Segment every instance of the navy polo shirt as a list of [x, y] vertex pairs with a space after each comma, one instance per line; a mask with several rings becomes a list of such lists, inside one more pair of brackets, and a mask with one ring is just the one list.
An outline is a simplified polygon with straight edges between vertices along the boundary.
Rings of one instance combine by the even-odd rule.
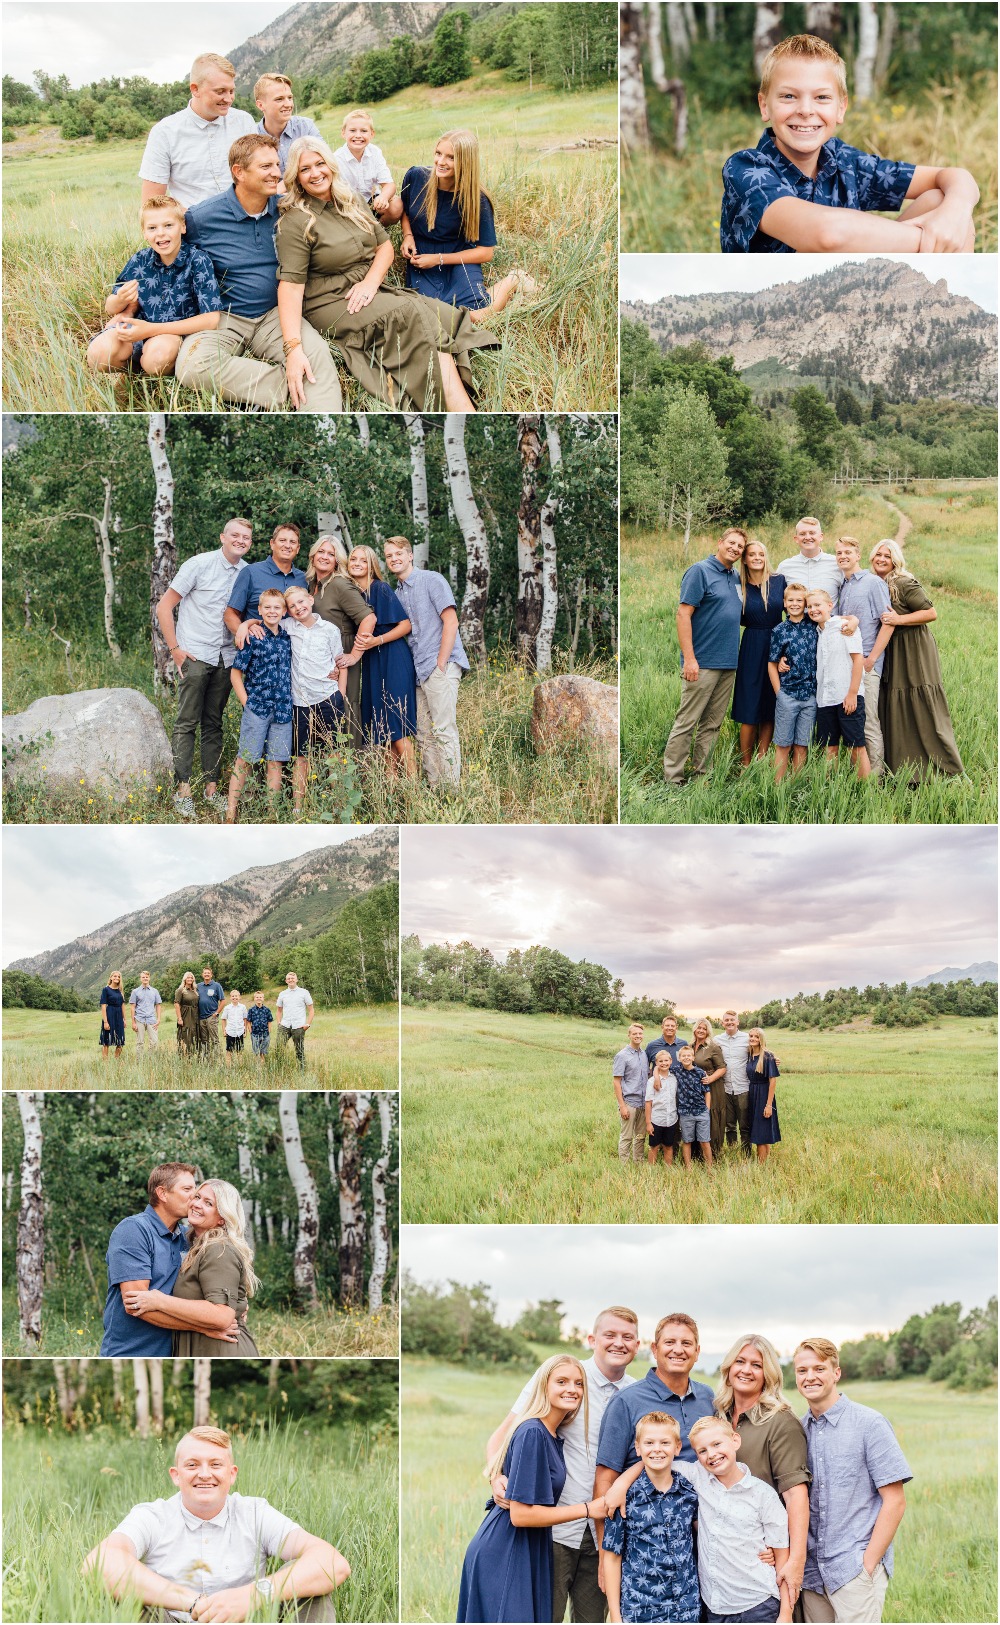
[[657, 1039], [653, 1040], [644, 1047], [649, 1063], [650, 1069], [654, 1067], [657, 1054], [665, 1049], [671, 1057], [672, 1063], [677, 1061], [679, 1050], [690, 1045], [690, 1041], [679, 1034], [672, 1043], [668, 1043], [664, 1040], [661, 1032]]
[[721, 563], [714, 554], [688, 568], [683, 575], [680, 591], [680, 603], [694, 607], [691, 625], [694, 655], [699, 667], [708, 670], [735, 670], [738, 659], [742, 603], [737, 572]]
[[259, 594], [266, 588], [276, 588], [283, 593], [293, 586], [307, 587], [307, 578], [302, 570], [294, 566], [286, 573], [280, 570], [270, 554], [266, 559], [245, 565], [235, 578], [227, 606], [237, 611], [244, 620], [258, 617]]
[[198, 995], [198, 1011], [200, 1019], [206, 1019], [216, 1014], [225, 997], [224, 990], [218, 982], [213, 980], [206, 984], [203, 979], [197, 983]]
[[277, 218], [277, 199], [273, 196], [268, 199], [267, 208], [259, 218], [248, 214], [238, 200], [234, 187], [193, 206], [186, 213], [187, 241], [204, 250], [211, 261], [218, 281], [223, 309], [248, 318], [259, 318], [277, 305], [277, 257], [275, 245]]
[[914, 174], [915, 165], [880, 158], [850, 146], [834, 136], [821, 147], [815, 177], [810, 177], [779, 151], [769, 126], [762, 134], [756, 147], [734, 153], [723, 166], [724, 193], [720, 219], [721, 251], [787, 253], [796, 251], [759, 228], [766, 207], [785, 196], [823, 205], [865, 211], [896, 211], [902, 206]]
[[682, 1448], [677, 1459], [693, 1462], [697, 1456], [688, 1441], [689, 1429], [698, 1418], [714, 1415], [714, 1395], [709, 1385], [689, 1380], [688, 1392], [680, 1398], [663, 1383], [654, 1367], [645, 1377], [612, 1397], [602, 1419], [598, 1444], [597, 1465], [611, 1468], [618, 1474], [639, 1459], [634, 1447], [635, 1426], [639, 1419], [650, 1412], [661, 1411], [673, 1416], [680, 1427]]
[[103, 1320], [105, 1329], [100, 1352], [102, 1357], [169, 1357], [172, 1352], [172, 1332], [125, 1313], [120, 1288], [122, 1281], [148, 1280], [151, 1288], [170, 1294], [189, 1242], [185, 1230], [179, 1227], [170, 1232], [150, 1204], [142, 1214], [128, 1217], [116, 1226], [111, 1235], [106, 1256], [108, 1289]]

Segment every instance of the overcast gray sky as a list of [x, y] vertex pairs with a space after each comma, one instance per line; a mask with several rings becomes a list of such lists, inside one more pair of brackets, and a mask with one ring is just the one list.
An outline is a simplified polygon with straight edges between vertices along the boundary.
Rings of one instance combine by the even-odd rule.
[[826, 1335], [838, 1342], [900, 1327], [911, 1313], [924, 1312], [937, 1303], [961, 1301], [965, 1310], [983, 1305], [997, 1289], [996, 1236], [991, 1226], [731, 1226], [403, 1226], [400, 1231], [401, 1264], [421, 1282], [486, 1282], [498, 1304], [498, 1319], [510, 1325], [527, 1303], [557, 1297], [565, 1306], [564, 1328], [589, 1327], [600, 1309], [614, 1302], [631, 1306], [639, 1316], [641, 1337], [649, 1339], [660, 1316], [673, 1309], [688, 1312], [698, 1321], [705, 1369], [713, 1368], [737, 1335], [755, 1330], [771, 1338], [781, 1354], [789, 1354], [802, 1336]]
[[[619, 258], [620, 299], [624, 301], [642, 300], [650, 303], [668, 295], [682, 296], [729, 291], [746, 293], [814, 276], [845, 262], [867, 260], [872, 255], [739, 255], [625, 254]], [[935, 282], [943, 276], [951, 293], [967, 297], [994, 314], [998, 309], [997, 255], [914, 255], [881, 254], [877, 257], [905, 262]]]
[[371, 826], [279, 827], [246, 825], [235, 831], [207, 826], [146, 826], [108, 830], [75, 826], [51, 825], [27, 828], [5, 827], [3, 846], [4, 894], [2, 964], [60, 946], [125, 914], [151, 904], [186, 885], [216, 883], [249, 868], [274, 863], [366, 834]]
[[540, 943], [603, 965], [625, 981], [627, 995], [668, 996], [688, 1016], [836, 986], [918, 979], [937, 970], [996, 958], [996, 841], [993, 829], [921, 826], [783, 827], [449, 827], [401, 829], [402, 930], [436, 942], [468, 939], [499, 954]]
[[10, 0], [2, 6], [4, 72], [28, 84], [38, 68], [54, 76], [65, 72], [74, 88], [102, 77], [139, 75], [161, 84], [185, 76], [199, 51], [230, 52], [290, 8], [291, 0], [135, 0], [131, 3], [92, 3], [88, 0]]

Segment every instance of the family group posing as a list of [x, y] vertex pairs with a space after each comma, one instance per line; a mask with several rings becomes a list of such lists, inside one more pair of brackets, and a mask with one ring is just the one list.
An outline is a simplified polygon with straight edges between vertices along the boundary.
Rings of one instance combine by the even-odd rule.
[[785, 1398], [780, 1360], [769, 1339], [752, 1333], [738, 1337], [722, 1361], [716, 1392], [691, 1378], [700, 1354], [698, 1327], [687, 1313], [669, 1313], [658, 1322], [650, 1348], [654, 1364], [639, 1381], [627, 1373], [639, 1349], [638, 1316], [628, 1307], [614, 1306], [597, 1315], [586, 1361], [558, 1353], [537, 1369], [486, 1446], [492, 1500], [463, 1561], [458, 1621], [562, 1621], [568, 1601], [572, 1620], [634, 1622], [791, 1621], [797, 1603], [806, 1622], [879, 1622], [893, 1568], [893, 1539], [904, 1514], [909, 1467], [885, 1416], [840, 1394], [838, 1349], [828, 1338], [806, 1337], [792, 1355], [796, 1387], [809, 1407], [801, 1423]]
[[[455, 598], [444, 575], [415, 566], [407, 538], [390, 536], [384, 544], [385, 561], [397, 584], [392, 591], [374, 549], [358, 545], [349, 554], [337, 538], [323, 534], [311, 547], [305, 573], [293, 563], [300, 552], [300, 527], [288, 522], [274, 527], [267, 559], [247, 563], [253, 530], [248, 520], [236, 516], [225, 523], [217, 549], [190, 557], [182, 564], [155, 608], [158, 625], [179, 675], [177, 715], [172, 736], [176, 810], [186, 819], [195, 817], [192, 783], [196, 735], [200, 732], [203, 797], [207, 808], [235, 823], [250, 764], [265, 760], [268, 793], [280, 793], [284, 765], [292, 760], [293, 816], [301, 816], [311, 762], [347, 745], [385, 750], [388, 768], [412, 778], [417, 772], [414, 740], [420, 745], [422, 770], [432, 786], [457, 786], [461, 767], [457, 714], [459, 681], [470, 666], [461, 642]], [[237, 757], [225, 795], [219, 788], [225, 706], [234, 690], [243, 709]]]
[[781, 1141], [775, 1092], [779, 1069], [759, 1027], [742, 1032], [736, 1011], [725, 1011], [722, 1032], [716, 1036], [707, 1017], [696, 1022], [690, 1041], [679, 1036], [675, 1017], [663, 1017], [660, 1034], [644, 1045], [644, 1027], [638, 1022], [630, 1024], [627, 1045], [618, 1052], [613, 1061], [613, 1086], [621, 1125], [617, 1150], [622, 1163], [656, 1162], [661, 1147], [665, 1164], [673, 1164], [676, 1146], [680, 1143], [684, 1166], [690, 1166], [696, 1147], [706, 1166], [712, 1167], [726, 1143], [765, 1162], [771, 1145]]
[[[212, 1063], [218, 1058], [220, 1023], [224, 1031], [226, 1065], [232, 1065], [233, 1056], [242, 1052], [249, 1034], [252, 1053], [262, 1065], [269, 1052], [275, 1018], [259, 989], [253, 993], [251, 1006], [243, 1003], [239, 989], [232, 989], [227, 997], [209, 965], [204, 966], [199, 982], [191, 970], [184, 973], [173, 995], [177, 1045], [180, 1056]], [[141, 972], [139, 985], [125, 998], [121, 972], [111, 972], [100, 996], [101, 1025], [99, 1039], [105, 1063], [113, 1049], [117, 1060], [123, 1056], [126, 1042], [125, 1013], [127, 1009], [140, 1056], [158, 1049], [162, 998], [148, 971]], [[299, 987], [297, 973], [289, 972], [276, 1002], [278, 1013], [278, 1049], [283, 1050], [292, 1041], [300, 1071], [305, 1068], [305, 1036], [314, 1021], [314, 1004], [308, 989]]]
[[[127, 261], [106, 302], [107, 326], [89, 342], [88, 363], [95, 372], [139, 368], [148, 377], [174, 373], [182, 384], [244, 405], [332, 412], [344, 410], [335, 353], [364, 390], [392, 408], [474, 412], [471, 353], [500, 346], [481, 321], [535, 285], [522, 271], [512, 272], [486, 290], [481, 268], [492, 260], [497, 241], [491, 202], [480, 183], [478, 138], [469, 130], [449, 131], [436, 143], [431, 166], [407, 168], [398, 195], [368, 113], [354, 109], [342, 120], [343, 145], [334, 153], [309, 118], [295, 115], [291, 79], [268, 72], [253, 87], [260, 122], [235, 107], [235, 69], [226, 58], [207, 52], [192, 64], [189, 105], [153, 125], [141, 163], [140, 227], [147, 244]], [[385, 227], [401, 225], [405, 287], [385, 283], [396, 254]]]
[[821, 521], [807, 515], [795, 528], [796, 552], [772, 568], [765, 545], [737, 526], [724, 530], [715, 553], [688, 568], [682, 578], [676, 622], [681, 654], [682, 700], [662, 757], [665, 784], [680, 787], [690, 755], [692, 778], [704, 774], [731, 701], [731, 717], [739, 725], [740, 755], [745, 768], [775, 745], [775, 780], [802, 769], [811, 743], [824, 748], [829, 762], [846, 746], [860, 778], [889, 772], [915, 784], [931, 768], [952, 776], [964, 773], [944, 692], [937, 644], [929, 627], [937, 613], [894, 540], [881, 540], [869, 553], [870, 570], [860, 567], [861, 544], [851, 536], [838, 537], [834, 554], [824, 551]]

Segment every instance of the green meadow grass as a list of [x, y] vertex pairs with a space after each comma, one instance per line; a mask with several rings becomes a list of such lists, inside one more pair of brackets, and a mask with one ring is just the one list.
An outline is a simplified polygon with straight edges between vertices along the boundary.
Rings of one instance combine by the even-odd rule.
[[[907, 1510], [895, 1544], [895, 1571], [884, 1612], [886, 1622], [988, 1621], [996, 1618], [996, 1393], [958, 1394], [919, 1379], [896, 1382], [844, 1384], [850, 1398], [880, 1410], [891, 1422], [914, 1475], [907, 1489]], [[517, 1368], [476, 1370], [406, 1356], [402, 1364], [403, 1490], [403, 1618], [412, 1621], [441, 1621], [454, 1617], [463, 1554], [481, 1519], [489, 1491], [482, 1473], [486, 1440], [510, 1409], [527, 1373]], [[800, 1415], [805, 1408], [799, 1395], [791, 1390], [786, 1396]], [[556, 1350], [538, 1349], [539, 1360]]]
[[[214, 1089], [234, 1087], [269, 1091], [284, 1088], [338, 1088], [395, 1089], [398, 1085], [398, 1014], [396, 1004], [318, 1011], [305, 1041], [306, 1071], [300, 1074], [290, 1042], [277, 1049], [276, 1025], [272, 1028], [271, 1053], [262, 1062], [252, 1054], [248, 1035], [242, 1054], [234, 1054], [232, 1067], [225, 1066], [224, 1035], [220, 1039], [217, 1062], [207, 1064], [179, 1056], [173, 1012], [166, 1000], [161, 1021], [159, 1046], [154, 1055], [138, 1051], [136, 1036], [126, 1025], [126, 1048], [117, 1062], [113, 1050], [105, 1061], [98, 1041], [100, 1015], [8, 1008], [3, 1011], [3, 1072], [5, 1088], [150, 1090], [155, 1089]], [[276, 989], [265, 996], [273, 1011]]]
[[[112, 1530], [133, 1505], [172, 1494], [168, 1472], [173, 1446], [166, 1441], [125, 1438], [108, 1428], [70, 1436], [52, 1430], [7, 1423], [3, 1449], [4, 1620], [18, 1622], [138, 1621], [142, 1616], [138, 1602], [115, 1602], [92, 1577], [78, 1573], [87, 1552]], [[337, 1617], [343, 1621], [392, 1621], [398, 1618], [398, 1466], [395, 1442], [351, 1430], [304, 1424], [235, 1439], [241, 1493], [264, 1497], [312, 1533], [329, 1540], [350, 1561], [352, 1576], [336, 1593]], [[277, 1619], [277, 1608], [254, 1617]]]
[[[506, 82], [494, 71], [442, 89], [414, 85], [379, 105], [377, 138], [399, 186], [406, 167], [430, 162], [435, 143], [444, 130], [465, 124], [477, 130], [482, 148], [484, 185], [495, 205], [499, 244], [489, 275], [499, 277], [518, 265], [538, 282], [538, 292], [490, 321], [502, 348], [472, 358], [480, 411], [615, 410], [617, 403], [617, 146], [551, 151], [582, 136], [616, 141], [617, 97], [613, 88], [563, 96]], [[72, 142], [20, 142], [4, 154], [4, 407], [10, 411], [203, 410], [207, 401], [170, 381], [92, 378], [84, 362], [87, 340], [104, 325], [103, 302], [122, 266], [141, 243], [136, 221], [143, 140], [97, 146], [90, 138]], [[343, 109], [307, 108], [333, 148], [339, 147]], [[342, 370], [346, 410], [380, 409]], [[402, 280], [399, 259], [391, 276]]]
[[[895, 491], [891, 500], [914, 526], [905, 539], [906, 562], [924, 585], [939, 612], [932, 630], [940, 651], [944, 685], [967, 778], [930, 775], [914, 790], [903, 777], [859, 783], [845, 754], [828, 775], [820, 752], [813, 750], [802, 774], [774, 785], [773, 755], [741, 773], [736, 724], [727, 719], [705, 777], [680, 789], [667, 789], [662, 780], [662, 753], [680, 701], [681, 682], [675, 620], [681, 576], [686, 565], [714, 551], [716, 537], [693, 535], [687, 556], [676, 537], [623, 531], [621, 552], [622, 736], [621, 819], [627, 823], [991, 823], [997, 818], [997, 741], [995, 697], [997, 684], [996, 481], [956, 481], [952, 484]], [[873, 543], [897, 532], [898, 516], [874, 488], [856, 487], [841, 496], [827, 537], [847, 532], [860, 538], [863, 564]], [[775, 564], [794, 550], [789, 526], [754, 527]]]
[[996, 1222], [996, 1021], [949, 1018], [915, 1030], [772, 1031], [768, 1039], [782, 1067], [776, 1097], [783, 1140], [763, 1166], [727, 1149], [717, 1167], [621, 1166], [617, 1154], [619, 1120], [612, 1087], [611, 1061], [625, 1039], [623, 1026], [548, 1015], [523, 1016], [437, 1004], [403, 1010], [402, 1129], [406, 1148], [401, 1220], [408, 1223], [733, 1223], [752, 1217], [760, 1223], [963, 1223]]

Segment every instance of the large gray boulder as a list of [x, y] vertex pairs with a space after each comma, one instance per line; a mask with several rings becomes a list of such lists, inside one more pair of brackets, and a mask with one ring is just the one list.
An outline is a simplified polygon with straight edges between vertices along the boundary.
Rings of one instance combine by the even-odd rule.
[[158, 710], [143, 693], [129, 688], [104, 688], [39, 698], [23, 712], [3, 716], [4, 780], [9, 783], [25, 777], [55, 785], [78, 788], [81, 778], [88, 787], [104, 787], [123, 797], [139, 786], [173, 781], [170, 743]]
[[548, 679], [536, 685], [533, 696], [532, 733], [536, 750], [543, 751], [561, 743], [577, 742], [598, 752], [612, 769], [617, 770], [619, 755], [618, 692], [616, 688], [586, 677], [568, 675]]

